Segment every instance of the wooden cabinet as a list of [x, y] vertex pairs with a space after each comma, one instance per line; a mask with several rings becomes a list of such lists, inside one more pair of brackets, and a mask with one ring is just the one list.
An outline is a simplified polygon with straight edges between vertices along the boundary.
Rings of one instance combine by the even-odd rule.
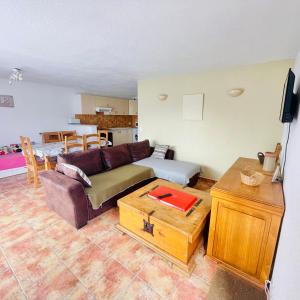
[[82, 114], [95, 114], [96, 112], [96, 108], [99, 107], [108, 107], [112, 108], [111, 116], [112, 115], [128, 115], [129, 109], [129, 100], [124, 98], [107, 97], [95, 95], [83, 94], [81, 96], [81, 106]]
[[[195, 265], [194, 261], [191, 257], [199, 243], [202, 239], [205, 226], [210, 210], [211, 202], [210, 196], [208, 193], [190, 188], [185, 188], [181, 185], [159, 179], [118, 200], [119, 212], [119, 224], [118, 228], [127, 233], [152, 249], [189, 274]], [[163, 185], [179, 191], [183, 191], [195, 195], [198, 199], [202, 199], [199, 205], [195, 207], [193, 213], [186, 217], [186, 213], [161, 204], [157, 201], [149, 199], [146, 195], [140, 197], [141, 194], [147, 194], [147, 191], [158, 185]], [[146, 229], [145, 224], [148, 224], [150, 229]]]
[[239, 158], [236, 162], [225, 174], [215, 186], [211, 189], [212, 206], [207, 254], [221, 263], [229, 269], [258, 285], [262, 286], [265, 280], [269, 278], [271, 268], [279, 230], [284, 208], [283, 194], [281, 184], [272, 184], [270, 175], [266, 175], [264, 180], [261, 185], [257, 187], [253, 187], [242, 184], [240, 178], [240, 171], [248, 165], [258, 171], [262, 172], [262, 168], [257, 160], [244, 158]]
[[129, 100], [129, 115], [138, 115], [138, 101], [136, 100]]

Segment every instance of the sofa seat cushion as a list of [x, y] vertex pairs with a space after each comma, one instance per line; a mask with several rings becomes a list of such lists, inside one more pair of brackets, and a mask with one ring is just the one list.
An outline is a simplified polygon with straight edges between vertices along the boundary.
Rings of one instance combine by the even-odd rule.
[[66, 154], [62, 154], [58, 155], [57, 160], [57, 164], [63, 163], [70, 164], [75, 166], [79, 168], [88, 176], [96, 174], [101, 172], [105, 170], [104, 165], [101, 158], [101, 154], [99, 149], [90, 149], [92, 150], [82, 151], [78, 151]]
[[181, 161], [158, 159], [151, 157], [138, 161], [133, 163], [140, 166], [144, 166], [152, 168], [156, 177], [163, 179], [169, 180], [169, 181], [184, 185], [188, 184], [190, 179], [195, 175], [200, 172], [200, 165], [193, 163]]
[[112, 147], [104, 148], [101, 149], [105, 165], [108, 170], [111, 170], [120, 166], [127, 165], [125, 164], [130, 164], [132, 161], [129, 150], [127, 144], [123, 144], [116, 146]]
[[144, 140], [144, 141], [132, 143], [128, 144], [128, 146], [132, 160], [133, 160], [133, 162], [146, 158], [150, 156], [150, 145], [149, 140]]
[[92, 205], [93, 209], [98, 209], [102, 203], [119, 193], [136, 184], [144, 180], [154, 177], [154, 173], [152, 168], [130, 164], [112, 170], [89, 177], [93, 186], [85, 188], [85, 192], [89, 199]]

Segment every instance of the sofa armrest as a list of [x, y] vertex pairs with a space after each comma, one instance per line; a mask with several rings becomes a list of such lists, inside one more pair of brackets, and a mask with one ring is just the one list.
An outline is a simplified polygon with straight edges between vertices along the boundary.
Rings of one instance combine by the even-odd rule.
[[[175, 159], [174, 158], [175, 151], [170, 149], [168, 149], [165, 156], [165, 159], [171, 160]], [[154, 151], [154, 147], [150, 147], [150, 157]]]
[[46, 198], [48, 206], [56, 212], [63, 218], [76, 228], [80, 228], [87, 224], [88, 219], [87, 198], [85, 194], [83, 185], [79, 182], [65, 175], [53, 170], [49, 170], [40, 174], [41, 181], [46, 191]]

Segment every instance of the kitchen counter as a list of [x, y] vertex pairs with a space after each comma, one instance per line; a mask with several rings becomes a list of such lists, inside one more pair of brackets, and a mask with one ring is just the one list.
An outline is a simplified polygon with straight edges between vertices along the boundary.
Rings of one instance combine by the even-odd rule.
[[97, 133], [97, 125], [79, 124], [68, 124], [67, 129], [70, 130], [75, 130], [78, 135], [89, 134], [93, 134]]
[[114, 128], [110, 128], [107, 130], [111, 131], [126, 130], [133, 130], [138, 128], [135, 127], [118, 127]]

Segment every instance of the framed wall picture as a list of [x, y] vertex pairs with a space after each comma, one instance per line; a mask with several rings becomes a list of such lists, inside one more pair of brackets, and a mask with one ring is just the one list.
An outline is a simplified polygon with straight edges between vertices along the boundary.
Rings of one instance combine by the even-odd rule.
[[182, 107], [183, 120], [194, 121], [199, 121], [203, 120], [203, 110], [204, 98], [204, 94], [192, 94], [190, 95], [183, 95], [183, 109]]
[[7, 95], [0, 95], [0, 107], [14, 107], [14, 101], [13, 96]]

